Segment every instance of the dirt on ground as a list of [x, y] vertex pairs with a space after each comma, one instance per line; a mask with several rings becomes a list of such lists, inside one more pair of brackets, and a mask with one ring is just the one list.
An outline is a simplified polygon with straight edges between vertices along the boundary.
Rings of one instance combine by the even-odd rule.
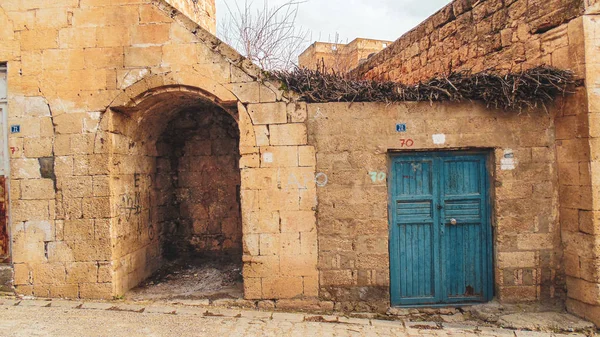
[[236, 299], [243, 297], [243, 282], [241, 261], [233, 261], [229, 259], [199, 258], [194, 258], [169, 262], [151, 277], [139, 286], [127, 293], [126, 299], [136, 301], [163, 300], [185, 299], [187, 300], [208, 299], [212, 301], [217, 299], [230, 298]]

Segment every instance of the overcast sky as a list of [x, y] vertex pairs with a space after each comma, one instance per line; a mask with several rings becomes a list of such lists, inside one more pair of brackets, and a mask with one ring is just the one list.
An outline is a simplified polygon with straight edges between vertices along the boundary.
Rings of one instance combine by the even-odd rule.
[[[447, 4], [451, 0], [310, 0], [300, 5], [297, 23], [312, 32], [312, 42], [318, 40], [324, 42], [334, 42], [336, 32], [340, 35], [340, 42], [345, 43], [359, 37], [393, 41]], [[217, 22], [222, 22], [223, 18], [229, 14], [224, 2], [242, 4], [245, 0], [216, 0], [217, 6]], [[253, 7], [262, 8], [264, 0], [253, 0]], [[284, 0], [269, 0], [269, 5], [273, 6], [287, 2]]]

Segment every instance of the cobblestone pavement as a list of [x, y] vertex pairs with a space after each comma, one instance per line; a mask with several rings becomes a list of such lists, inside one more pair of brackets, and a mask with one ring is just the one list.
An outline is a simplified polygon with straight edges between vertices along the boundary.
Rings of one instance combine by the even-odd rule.
[[0, 336], [59, 336], [63, 337], [78, 336], [125, 336], [129, 337], [144, 336], [224, 336], [283, 336], [287, 337], [304, 336], [506, 336], [517, 337], [550, 336], [586, 336], [582, 334], [560, 334], [507, 330], [452, 324], [439, 325], [435, 323], [419, 322], [387, 321], [368, 319], [347, 318], [340, 316], [327, 316], [230, 309], [150, 304], [146, 305], [99, 302], [54, 301], [30, 300], [0, 300]]

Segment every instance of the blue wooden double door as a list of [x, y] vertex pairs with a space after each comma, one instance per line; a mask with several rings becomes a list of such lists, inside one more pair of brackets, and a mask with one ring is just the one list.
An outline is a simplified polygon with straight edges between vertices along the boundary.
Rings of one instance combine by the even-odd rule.
[[492, 238], [489, 212], [488, 177], [485, 153], [449, 152], [401, 154], [391, 157], [390, 194], [390, 253], [391, 299], [393, 306], [445, 305], [490, 301], [493, 295]]

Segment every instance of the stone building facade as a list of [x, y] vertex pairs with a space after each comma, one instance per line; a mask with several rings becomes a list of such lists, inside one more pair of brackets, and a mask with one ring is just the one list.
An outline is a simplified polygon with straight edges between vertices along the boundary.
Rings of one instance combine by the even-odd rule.
[[[367, 78], [415, 83], [439, 74], [462, 70], [479, 71], [492, 68], [501, 71], [519, 71], [543, 64], [573, 71], [584, 83], [573, 96], [567, 97], [549, 111], [554, 118], [555, 128], [556, 169], [558, 173], [559, 209], [559, 229], [563, 250], [558, 274], [563, 273], [566, 283], [568, 310], [600, 323], [600, 272], [598, 261], [598, 190], [597, 150], [598, 104], [598, 35], [600, 4], [595, 0], [511, 1], [479, 1], [456, 0], [442, 9], [427, 20], [400, 38], [385, 50], [353, 70], [354, 75]], [[535, 240], [518, 248], [519, 260], [527, 260], [526, 255], [542, 241]], [[516, 279], [502, 279], [513, 284], [521, 275], [515, 272]], [[523, 298], [532, 298], [533, 293], [522, 293]]]
[[360, 64], [364, 62], [371, 56], [379, 52], [391, 44], [391, 41], [376, 40], [370, 39], [357, 38], [347, 44], [333, 43], [315, 42], [309, 47], [298, 57], [298, 66], [308, 68], [325, 67], [325, 69], [332, 69], [338, 72], [345, 73], [355, 68]]
[[[550, 109], [521, 114], [485, 108], [477, 103], [305, 104], [265, 79], [259, 69], [211, 34], [214, 24], [201, 1], [140, 0], [97, 1], [91, 0], [4, 0], [0, 6], [0, 62], [6, 62], [9, 171], [7, 175], [9, 256], [16, 293], [41, 297], [108, 298], [122, 295], [155, 272], [169, 255], [192, 251], [231, 256], [243, 260], [244, 296], [247, 300], [334, 306], [341, 310], [385, 310], [393, 303], [390, 254], [390, 164], [397, 156], [435, 151], [474, 151], [485, 154], [489, 198], [490, 256], [493, 263], [493, 295], [506, 302], [565, 300], [570, 310], [600, 324], [596, 200], [597, 195], [595, 95], [596, 3], [561, 0], [550, 6], [545, 2], [517, 1], [456, 1], [355, 70], [371, 78], [421, 79], [461, 59], [460, 48], [467, 45], [464, 65], [493, 63], [492, 58], [518, 63], [515, 54], [523, 49], [540, 53], [518, 64], [534, 65], [546, 60], [559, 67], [572, 69], [587, 82], [573, 95], [559, 99]], [[456, 28], [456, 20], [464, 20], [501, 40], [501, 44], [484, 34], [473, 42], [473, 35]]]

